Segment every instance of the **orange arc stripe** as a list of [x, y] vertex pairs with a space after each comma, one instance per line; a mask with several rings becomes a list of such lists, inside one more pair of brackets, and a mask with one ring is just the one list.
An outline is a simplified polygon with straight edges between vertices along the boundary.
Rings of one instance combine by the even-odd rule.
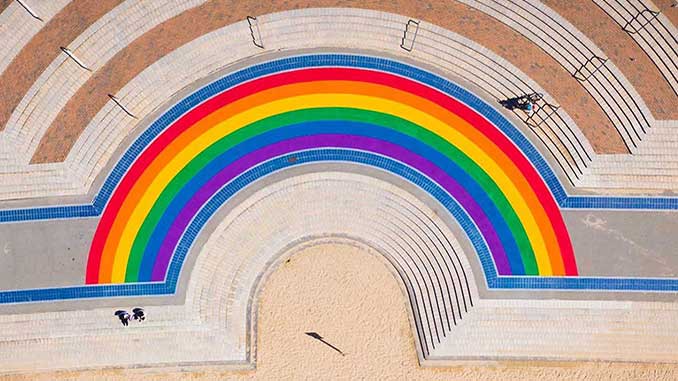
[[[101, 283], [110, 283], [114, 258], [123, 229], [135, 206], [152, 181], [154, 176], [167, 161], [190, 142], [218, 123], [231, 116], [265, 103], [298, 95], [328, 92], [369, 95], [404, 103], [423, 111], [458, 129], [499, 163], [525, 198], [538, 224], [540, 231], [544, 238], [552, 268], [553, 275], [565, 275], [564, 266], [555, 232], [547, 215], [531, 187], [520, 171], [504, 152], [479, 131], [466, 122], [459, 124], [460, 118], [444, 108], [432, 102], [418, 96], [386, 86], [364, 82], [344, 81], [315, 81], [291, 84], [265, 90], [241, 99], [226, 105], [199, 121], [187, 129], [166, 147], [154, 160], [134, 185], [120, 209], [106, 241], [100, 267], [99, 279]], [[129, 255], [129, 253], [119, 253], [119, 255]]]

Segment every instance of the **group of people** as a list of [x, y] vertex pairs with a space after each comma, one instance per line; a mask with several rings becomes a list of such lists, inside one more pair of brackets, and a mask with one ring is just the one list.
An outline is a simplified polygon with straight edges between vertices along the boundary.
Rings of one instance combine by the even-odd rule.
[[146, 317], [143, 309], [138, 307], [132, 309], [132, 316], [126, 310], [120, 310], [116, 311], [114, 315], [118, 317], [121, 322], [122, 326], [128, 326], [130, 320], [134, 320], [140, 322], [144, 321]]
[[540, 93], [534, 93], [499, 101], [503, 106], [511, 110], [519, 109], [524, 111], [530, 118], [535, 111], [536, 106], [536, 102], [542, 99], [543, 95]]

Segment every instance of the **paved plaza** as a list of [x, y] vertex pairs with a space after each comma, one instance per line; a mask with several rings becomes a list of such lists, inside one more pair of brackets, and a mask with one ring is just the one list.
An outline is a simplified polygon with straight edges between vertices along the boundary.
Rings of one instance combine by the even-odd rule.
[[[678, 38], [678, 4], [669, 0], [574, 0], [334, 1], [108, 0], [0, 0], [0, 328], [0, 379], [194, 378], [203, 379], [403, 379], [674, 379], [678, 377]], [[146, 319], [126, 319], [122, 314], [142, 306]]]

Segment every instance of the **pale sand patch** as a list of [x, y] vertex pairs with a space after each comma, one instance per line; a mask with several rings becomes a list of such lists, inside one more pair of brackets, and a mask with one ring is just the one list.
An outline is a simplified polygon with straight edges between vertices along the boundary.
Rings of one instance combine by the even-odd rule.
[[[583, 363], [544, 363], [504, 362], [474, 366], [462, 366], [440, 369], [422, 368], [418, 365], [413, 334], [409, 323], [406, 297], [392, 273], [379, 259], [356, 247], [328, 244], [303, 250], [281, 265], [266, 281], [260, 295], [258, 330], [258, 359], [256, 371], [230, 372], [213, 369], [196, 372], [176, 370], [109, 370], [47, 373], [38, 375], [0, 378], [4, 380], [115, 380], [119, 379], [134, 380], [249, 380], [253, 379], [268, 380], [359, 380], [554, 380], [678, 380], [678, 366], [663, 364]], [[314, 331], [347, 354], [342, 356], [323, 344], [305, 335], [305, 331]]]

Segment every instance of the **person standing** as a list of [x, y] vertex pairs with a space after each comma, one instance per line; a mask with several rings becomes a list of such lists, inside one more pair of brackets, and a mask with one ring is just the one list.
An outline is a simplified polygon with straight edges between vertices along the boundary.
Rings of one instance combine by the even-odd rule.
[[532, 101], [527, 101], [526, 106], [525, 104], [524, 108], [528, 116], [529, 117], [533, 115], [534, 111], [534, 105]]
[[119, 310], [115, 312], [115, 314], [120, 320], [122, 325], [124, 326], [128, 326], [130, 317], [130, 315], [127, 311], [123, 310]]
[[143, 309], [138, 307], [137, 307], [133, 309], [133, 318], [134, 320], [138, 320], [140, 322], [145, 320], [145, 314]]

